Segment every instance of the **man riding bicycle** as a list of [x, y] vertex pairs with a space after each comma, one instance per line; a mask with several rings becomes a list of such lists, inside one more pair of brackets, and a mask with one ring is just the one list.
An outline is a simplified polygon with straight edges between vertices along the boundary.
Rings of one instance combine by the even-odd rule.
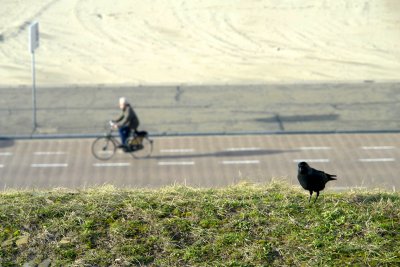
[[125, 97], [121, 97], [119, 100], [119, 106], [122, 111], [122, 113], [120, 117], [115, 120], [111, 121], [114, 123], [114, 128], [118, 128], [121, 139], [121, 144], [120, 148], [126, 148], [128, 147], [127, 140], [131, 134], [131, 130], [134, 130], [136, 133], [138, 126], [139, 128], [139, 120], [136, 114], [131, 106]]

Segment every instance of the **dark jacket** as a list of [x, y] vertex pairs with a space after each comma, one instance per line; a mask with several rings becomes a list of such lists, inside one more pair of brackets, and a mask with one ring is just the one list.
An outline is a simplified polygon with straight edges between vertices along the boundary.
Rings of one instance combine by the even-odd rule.
[[127, 126], [131, 129], [136, 130], [139, 126], [139, 120], [136, 114], [132, 108], [129, 104], [127, 104], [122, 111], [122, 112], [121, 116], [117, 119], [115, 121], [118, 125], [120, 127]]

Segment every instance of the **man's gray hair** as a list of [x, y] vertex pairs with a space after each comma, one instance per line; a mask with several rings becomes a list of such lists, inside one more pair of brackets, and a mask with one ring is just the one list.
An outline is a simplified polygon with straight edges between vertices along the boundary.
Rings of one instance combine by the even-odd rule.
[[119, 103], [122, 104], [128, 104], [128, 102], [126, 98], [124, 97], [120, 97], [119, 99]]

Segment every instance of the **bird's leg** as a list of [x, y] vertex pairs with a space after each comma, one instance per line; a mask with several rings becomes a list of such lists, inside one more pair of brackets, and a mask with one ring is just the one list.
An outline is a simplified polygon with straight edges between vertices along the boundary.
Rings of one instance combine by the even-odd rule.
[[310, 193], [309, 201], [310, 203], [311, 199], [313, 192], [312, 190], [309, 191]]
[[319, 191], [315, 192], [317, 193], [317, 195], [314, 201], [314, 204], [319, 196]]

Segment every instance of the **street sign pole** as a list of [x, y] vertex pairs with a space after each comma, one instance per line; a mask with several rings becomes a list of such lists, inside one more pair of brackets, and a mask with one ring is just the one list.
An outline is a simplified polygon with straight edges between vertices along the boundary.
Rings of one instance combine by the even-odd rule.
[[32, 57], [32, 100], [33, 112], [32, 116], [33, 124], [33, 131], [35, 131], [37, 126], [36, 109], [36, 81], [35, 60], [35, 49], [39, 47], [39, 26], [38, 22], [34, 22], [30, 25], [29, 30], [29, 49], [31, 53]]
[[33, 115], [33, 131], [35, 131], [37, 126], [36, 109], [36, 83], [35, 59], [35, 53], [33, 52], [31, 53], [32, 57], [32, 93], [32, 97]]

